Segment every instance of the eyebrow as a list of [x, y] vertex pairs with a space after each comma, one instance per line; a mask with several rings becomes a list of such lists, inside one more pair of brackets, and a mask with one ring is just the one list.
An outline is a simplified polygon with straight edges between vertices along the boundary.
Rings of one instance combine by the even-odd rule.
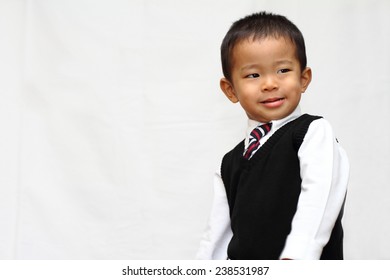
[[284, 60], [279, 60], [274, 63], [274, 65], [287, 64], [293, 64], [293, 61], [286, 59]]
[[251, 64], [249, 64], [244, 66], [240, 69], [241, 71], [244, 70], [258, 67], [259, 65], [255, 63]]
[[[289, 64], [289, 65], [293, 64], [293, 61], [286, 59], [281, 59], [283, 60], [278, 60], [273, 63], [275, 67], [276, 66], [284, 64]], [[243, 66], [240, 70], [242, 71], [253, 68], [259, 67], [259, 64], [255, 63], [251, 64], [250, 64]]]

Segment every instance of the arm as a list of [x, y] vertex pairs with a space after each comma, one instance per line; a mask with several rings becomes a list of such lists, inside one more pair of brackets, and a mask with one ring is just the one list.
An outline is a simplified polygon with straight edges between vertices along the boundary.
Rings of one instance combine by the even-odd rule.
[[214, 197], [211, 212], [206, 230], [202, 238], [196, 258], [199, 259], [216, 259], [227, 260], [227, 247], [230, 241], [232, 234], [230, 223], [229, 208], [225, 189], [220, 174], [216, 173], [214, 176]]
[[349, 172], [349, 167], [348, 160], [344, 151], [335, 139], [332, 129], [327, 121], [323, 119], [320, 119], [312, 122], [301, 146], [298, 152], [298, 156], [300, 161], [302, 184], [297, 209], [292, 222], [292, 229], [286, 240], [285, 247], [280, 257], [282, 259], [319, 259], [323, 248], [327, 243], [336, 220], [343, 204], [346, 192]]

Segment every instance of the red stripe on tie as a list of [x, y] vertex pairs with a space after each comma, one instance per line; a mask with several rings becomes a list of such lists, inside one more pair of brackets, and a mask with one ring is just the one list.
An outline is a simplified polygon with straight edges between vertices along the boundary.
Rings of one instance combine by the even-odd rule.
[[256, 135], [256, 139], [258, 140], [262, 137], [261, 136], [257, 130], [258, 129], [253, 130], [252, 133]]
[[266, 135], [271, 129], [272, 125], [272, 123], [268, 123], [257, 127], [253, 129], [250, 135], [252, 138], [245, 152], [243, 157], [246, 159], [250, 159], [251, 157], [257, 150], [260, 145], [260, 139]]
[[248, 159], [253, 152], [259, 145], [261, 143], [257, 142], [255, 143], [249, 147], [248, 148], [244, 156], [245, 159]]

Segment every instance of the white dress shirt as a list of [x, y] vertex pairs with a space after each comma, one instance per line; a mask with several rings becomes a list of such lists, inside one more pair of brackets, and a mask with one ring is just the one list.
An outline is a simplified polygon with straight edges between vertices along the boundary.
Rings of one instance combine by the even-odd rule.
[[[345, 198], [349, 173], [349, 163], [345, 152], [338, 143], [329, 122], [322, 118], [313, 121], [310, 125], [298, 153], [302, 183], [296, 212], [292, 221], [292, 229], [286, 240], [285, 246], [279, 258], [300, 259], [319, 259], [323, 248], [328, 242], [335, 222], [339, 214]], [[197, 254], [197, 259], [227, 259], [227, 247], [233, 235], [230, 224], [229, 208], [225, 188], [220, 173], [220, 169], [214, 174], [214, 196], [209, 221]], [[264, 144], [280, 127], [302, 115], [298, 106], [295, 111], [284, 119], [272, 121], [272, 127], [270, 132], [260, 140], [260, 146]], [[248, 145], [250, 132], [261, 123], [248, 119], [248, 127], [245, 140], [245, 149]]]

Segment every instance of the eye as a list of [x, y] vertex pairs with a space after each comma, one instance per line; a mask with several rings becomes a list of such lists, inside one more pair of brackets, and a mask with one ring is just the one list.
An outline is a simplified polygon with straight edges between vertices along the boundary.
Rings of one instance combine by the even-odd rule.
[[256, 73], [254, 73], [247, 75], [246, 78], [258, 78], [260, 75]]
[[282, 74], [287, 73], [291, 71], [292, 70], [286, 68], [284, 69], [283, 69], [278, 70], [277, 74], [278, 73]]

